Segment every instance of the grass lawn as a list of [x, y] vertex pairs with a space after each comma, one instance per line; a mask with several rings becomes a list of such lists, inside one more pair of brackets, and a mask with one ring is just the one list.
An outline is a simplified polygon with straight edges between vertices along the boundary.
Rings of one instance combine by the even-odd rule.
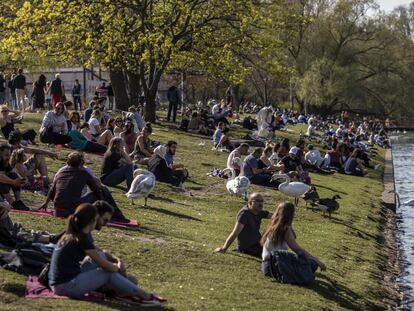
[[[245, 204], [242, 198], [233, 197], [228, 194], [223, 180], [205, 176], [213, 167], [224, 167], [228, 154], [211, 152], [211, 139], [204, 137], [185, 133], [165, 124], [154, 126], [153, 139], [165, 142], [170, 139], [177, 140], [179, 144], [175, 162], [184, 164], [190, 170], [191, 180], [187, 184], [188, 193], [176, 193], [168, 185], [157, 183], [154, 193], [155, 199], [148, 199], [148, 207], [142, 208], [143, 200], [138, 200], [134, 207], [120, 189], [110, 188], [116, 201], [128, 217], [138, 219], [142, 226], [137, 231], [106, 228], [93, 234], [97, 245], [123, 258], [130, 272], [137, 276], [142, 287], [157, 292], [171, 301], [167, 309], [182, 310], [327, 310], [354, 309], [384, 309], [380, 288], [380, 267], [383, 254], [382, 246], [379, 242], [380, 200], [382, 189], [382, 170], [376, 171], [370, 170], [368, 177], [363, 178], [337, 174], [326, 176], [311, 174], [312, 181], [317, 187], [321, 197], [330, 197], [335, 194], [341, 194], [341, 209], [329, 219], [319, 212], [305, 209], [303, 200], [297, 210], [294, 225], [298, 241], [302, 246], [325, 262], [328, 268], [326, 273], [318, 273], [315, 282], [310, 288], [279, 284], [264, 277], [260, 271], [260, 260], [235, 252], [233, 245], [227, 254], [216, 254], [212, 251], [222, 244], [233, 227], [237, 211]], [[24, 288], [26, 277], [0, 269], [0, 310], [42, 310], [46, 309], [65, 310], [131, 310], [136, 308], [110, 302], [100, 303], [84, 302], [73, 300], [24, 300]], [[60, 219], [12, 214], [13, 221], [22, 223], [26, 228], [58, 232], [64, 228], [66, 222]], [[250, 191], [259, 191], [265, 194], [265, 208], [274, 211], [279, 202], [289, 199], [278, 191], [253, 187]], [[70, 150], [62, 150], [58, 161], [47, 160], [52, 175], [63, 165]], [[42, 114], [28, 114], [21, 129], [31, 127], [38, 130]], [[101, 158], [87, 154], [87, 164], [99, 173]], [[302, 126], [290, 126], [296, 133], [277, 132], [280, 138], [288, 136], [295, 141]], [[39, 203], [45, 199], [37, 195], [23, 194], [26, 198]], [[234, 137], [242, 136], [246, 131], [239, 129], [232, 131]], [[374, 162], [383, 163], [383, 154], [382, 150]], [[205, 141], [205, 146], [199, 146], [200, 141]], [[268, 222], [262, 224], [263, 231]]]

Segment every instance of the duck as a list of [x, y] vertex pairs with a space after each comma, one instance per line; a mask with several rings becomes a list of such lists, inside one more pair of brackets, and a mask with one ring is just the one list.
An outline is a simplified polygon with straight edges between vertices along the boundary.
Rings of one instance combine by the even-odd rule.
[[271, 179], [272, 181], [280, 179], [285, 179], [285, 181], [278, 186], [279, 191], [289, 196], [291, 196], [295, 198], [295, 205], [297, 206], [299, 202], [299, 198], [303, 196], [307, 191], [312, 190], [310, 186], [302, 182], [291, 182], [291, 181], [290, 177], [286, 174], [274, 174]]
[[308, 204], [308, 202], [314, 203], [320, 199], [318, 198], [320, 198], [315, 186], [312, 186], [310, 190], [309, 190], [304, 194], [300, 197], [305, 200], [306, 204], [306, 208]]
[[329, 215], [329, 217], [331, 217], [331, 213], [338, 210], [340, 206], [339, 203], [340, 202], [335, 201], [342, 198], [338, 195], [335, 195], [331, 198], [322, 198], [316, 201], [316, 203], [313, 203], [312, 206], [317, 209], [322, 210], [325, 215], [326, 211]]
[[133, 175], [134, 179], [129, 190], [126, 194], [128, 198], [132, 199], [132, 205], [134, 205], [134, 199], [145, 197], [145, 208], [147, 205], [147, 200], [149, 195], [153, 190], [155, 186], [156, 180], [155, 175], [151, 172], [147, 170], [140, 169], [135, 170]]
[[232, 168], [228, 168], [224, 169], [222, 173], [226, 173], [230, 171], [231, 175], [229, 179], [226, 184], [226, 187], [228, 191], [231, 195], [244, 195], [244, 199], [247, 200], [248, 192], [248, 187], [249, 189], [251, 183], [249, 179], [245, 176], [243, 176], [243, 163], [241, 159], [240, 158], [236, 158], [235, 157], [234, 162], [238, 164], [241, 170], [240, 175], [236, 177], [236, 173], [234, 169]]

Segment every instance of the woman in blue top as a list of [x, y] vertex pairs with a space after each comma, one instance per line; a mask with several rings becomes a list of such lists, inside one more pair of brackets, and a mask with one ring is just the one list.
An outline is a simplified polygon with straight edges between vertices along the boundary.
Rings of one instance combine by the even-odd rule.
[[[49, 274], [49, 284], [52, 290], [58, 295], [67, 296], [75, 298], [81, 298], [87, 293], [98, 289], [105, 285], [108, 285], [115, 290], [118, 296], [138, 298], [140, 302], [144, 304], [159, 305], [165, 301], [139, 288], [119, 272], [122, 270], [122, 263], [112, 263], [99, 254], [98, 249], [95, 248], [91, 234], [96, 225], [96, 222], [99, 216], [96, 207], [90, 204], [81, 204], [77, 208], [74, 214], [68, 218], [68, 226], [66, 232], [60, 239], [52, 256]], [[97, 267], [86, 271], [82, 270], [81, 263], [87, 255], [97, 264]]]

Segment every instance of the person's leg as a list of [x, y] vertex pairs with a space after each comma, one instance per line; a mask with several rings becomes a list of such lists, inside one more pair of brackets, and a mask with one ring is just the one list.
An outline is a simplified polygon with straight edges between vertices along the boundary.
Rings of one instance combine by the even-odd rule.
[[169, 102], [169, 104], [167, 116], [167, 120], [169, 123], [171, 116], [172, 109], [173, 107], [173, 103], [171, 102]]
[[178, 106], [178, 102], [176, 103], [174, 103], [173, 106], [173, 114], [172, 119], [174, 123], [176, 122], [176, 118]]
[[240, 252], [256, 257], [261, 258], [262, 254], [262, 246], [258, 243], [249, 248], [244, 250], [240, 250]]
[[112, 219], [123, 220], [127, 219], [126, 218], [123, 214], [122, 212], [117, 205], [111, 193], [108, 188], [104, 187], [101, 187], [101, 191], [103, 196], [104, 201], [105, 201], [109, 204], [114, 207], [114, 213], [112, 217]]
[[70, 143], [72, 140], [70, 136], [53, 132], [51, 134], [51, 141], [49, 141], [49, 143], [53, 143], [55, 145], [64, 145]]
[[17, 106], [18, 110], [22, 110], [23, 106], [22, 107], [22, 103], [24, 99], [24, 96], [22, 99], [21, 93], [22, 95], [22, 90], [18, 89], [15, 90], [16, 98], [16, 108]]
[[103, 179], [102, 183], [108, 186], [114, 186], [120, 184], [126, 179], [128, 190], [133, 180], [133, 165], [124, 165], [113, 171]]
[[35, 163], [35, 167], [41, 176], [48, 176], [48, 171], [45, 159], [45, 156], [40, 154], [37, 154], [33, 155]]
[[37, 135], [36, 131], [33, 130], [33, 129], [29, 129], [23, 132], [22, 133], [22, 139], [27, 141], [34, 142], [35, 138]]
[[110, 141], [113, 137], [113, 135], [111, 131], [110, 130], [106, 130], [98, 137], [97, 142], [98, 143], [102, 145], [108, 145]]
[[105, 153], [107, 149], [106, 146], [94, 142], [88, 141], [85, 147], [84, 151], [94, 153]]

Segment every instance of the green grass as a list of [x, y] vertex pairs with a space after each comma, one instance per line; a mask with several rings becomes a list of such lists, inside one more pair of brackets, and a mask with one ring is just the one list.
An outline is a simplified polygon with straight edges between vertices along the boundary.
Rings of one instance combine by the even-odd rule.
[[[380, 285], [380, 270], [382, 247], [377, 240], [381, 233], [378, 226], [380, 219], [380, 195], [383, 188], [381, 171], [369, 171], [369, 177], [361, 178], [338, 174], [326, 176], [311, 174], [313, 183], [318, 187], [321, 197], [329, 197], [339, 192], [341, 208], [331, 219], [318, 212], [305, 209], [302, 201], [295, 217], [294, 226], [299, 244], [324, 261], [328, 268], [327, 272], [318, 274], [315, 283], [310, 287], [299, 287], [272, 282], [260, 274], [260, 260], [234, 252], [235, 244], [226, 255], [213, 253], [214, 249], [222, 244], [233, 227], [236, 213], [245, 204], [241, 198], [232, 197], [227, 193], [224, 180], [205, 176], [214, 167], [225, 167], [227, 154], [211, 152], [211, 142], [208, 138], [181, 132], [167, 125], [155, 127], [153, 138], [165, 142], [170, 139], [177, 140], [179, 144], [176, 161], [185, 165], [190, 170], [191, 180], [187, 185], [188, 193], [176, 193], [167, 185], [158, 183], [154, 192], [156, 199], [149, 199], [147, 209], [141, 206], [142, 201], [137, 201], [133, 207], [120, 189], [111, 188], [117, 202], [128, 217], [137, 218], [142, 225], [139, 231], [106, 228], [94, 234], [97, 245], [123, 258], [130, 272], [137, 276], [142, 287], [157, 292], [171, 301], [167, 308], [179, 310], [301, 310], [383, 309]], [[91, 310], [130, 309], [126, 306], [115, 303], [92, 303], [73, 300], [24, 300], [25, 277], [0, 269], [0, 310], [41, 310], [46, 309], [67, 310]], [[59, 219], [12, 214], [13, 221], [22, 223], [26, 228], [58, 232], [64, 228], [65, 222]], [[273, 211], [280, 201], [289, 199], [277, 191], [255, 187], [250, 190], [263, 192], [265, 196], [265, 208]], [[32, 114], [27, 116], [21, 128], [28, 127], [39, 128], [41, 115]], [[68, 150], [63, 150], [58, 161], [47, 160], [52, 174], [64, 164]], [[101, 161], [98, 157], [87, 155], [88, 164], [98, 173]], [[284, 137], [297, 138], [301, 126], [294, 126], [295, 133], [279, 134]], [[39, 196], [25, 194], [26, 198], [40, 203], [43, 199]], [[247, 133], [241, 129], [232, 132], [234, 137]], [[383, 151], [375, 160], [383, 163]], [[207, 142], [204, 147], [197, 146], [201, 140]], [[263, 231], [268, 222], [262, 224]]]

